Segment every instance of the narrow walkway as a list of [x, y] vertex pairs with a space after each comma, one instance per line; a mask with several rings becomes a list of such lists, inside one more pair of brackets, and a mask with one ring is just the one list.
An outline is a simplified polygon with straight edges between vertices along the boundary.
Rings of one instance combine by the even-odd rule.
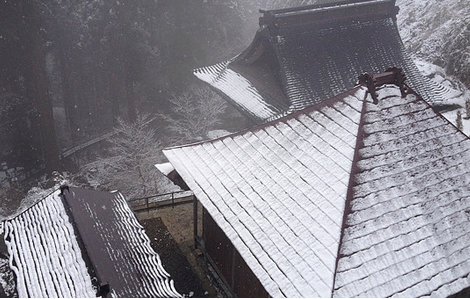
[[[143, 210], [135, 213], [139, 221], [144, 227], [147, 234], [150, 238], [153, 246], [155, 240], [162, 243], [159, 245], [155, 242], [155, 246], [164, 246], [162, 249], [155, 249], [161, 256], [165, 268], [172, 276], [175, 282], [176, 289], [181, 293], [189, 296], [190, 294], [185, 292], [194, 292], [194, 297], [221, 297], [217, 289], [208, 278], [208, 270], [203, 257], [195, 251], [193, 236], [193, 205], [191, 201], [186, 203], [173, 206], [164, 206], [157, 209]], [[197, 277], [204, 291], [202, 294], [197, 292], [197, 286], [193, 282], [189, 281], [186, 273], [180, 273], [192, 271]], [[168, 243], [167, 236], [163, 235], [161, 225], [157, 225], [160, 221], [165, 228], [164, 228], [179, 250], [170, 250], [167, 256], [168, 251], [166, 247]], [[178, 265], [184, 262], [178, 261], [180, 252], [184, 256], [188, 266], [182, 267], [183, 266], [173, 267], [166, 264], [170, 263]], [[188, 280], [187, 282], [183, 282], [178, 289], [178, 280]], [[198, 216], [202, 215], [201, 211], [198, 211]], [[194, 290], [189, 289], [193, 286]], [[198, 222], [201, 223], [201, 218]]]

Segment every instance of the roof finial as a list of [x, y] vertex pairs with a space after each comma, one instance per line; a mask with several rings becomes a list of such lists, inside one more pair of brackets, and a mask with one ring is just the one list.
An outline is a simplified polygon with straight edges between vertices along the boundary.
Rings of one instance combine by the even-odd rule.
[[406, 96], [407, 88], [405, 83], [406, 77], [401, 67], [392, 67], [387, 69], [384, 73], [374, 75], [369, 73], [364, 73], [358, 77], [359, 84], [364, 85], [368, 88], [368, 91], [371, 95], [373, 99], [374, 104], [378, 104], [378, 100], [376, 92], [377, 87], [386, 84], [393, 84], [397, 85], [400, 89], [402, 97]]
[[61, 185], [60, 188], [60, 194], [63, 195], [65, 190], [66, 190], [70, 192], [69, 186], [65, 184], [63, 185]]
[[359, 83], [361, 85], [365, 85], [368, 89], [368, 91], [373, 99], [373, 103], [376, 104], [378, 104], [378, 100], [376, 92], [376, 81], [373, 75], [367, 72], [358, 77]]

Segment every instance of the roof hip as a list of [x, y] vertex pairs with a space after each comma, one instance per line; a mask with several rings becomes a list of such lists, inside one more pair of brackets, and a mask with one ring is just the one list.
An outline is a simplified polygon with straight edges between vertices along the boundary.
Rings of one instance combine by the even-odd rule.
[[[363, 0], [349, 1], [336, 1], [330, 2], [297, 7], [274, 10], [259, 10], [264, 15], [259, 18], [259, 26], [265, 25], [271, 27], [285, 26], [308, 23], [317, 23], [328, 22], [334, 20], [335, 22], [341, 19], [373, 19], [392, 17], [396, 22], [396, 16], [400, 8], [395, 5], [396, 0]], [[311, 15], [317, 15], [314, 17]]]

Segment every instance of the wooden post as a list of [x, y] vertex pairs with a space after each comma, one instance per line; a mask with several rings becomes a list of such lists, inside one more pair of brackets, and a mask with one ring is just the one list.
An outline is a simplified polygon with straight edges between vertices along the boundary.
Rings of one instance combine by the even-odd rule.
[[231, 282], [231, 286], [232, 290], [235, 290], [235, 276], [237, 264], [237, 255], [236, 257], [237, 251], [233, 245], [232, 246], [233, 250], [232, 257], [232, 264], [231, 275], [232, 277]]
[[197, 220], [198, 214], [198, 208], [197, 199], [195, 195], [193, 193], [193, 218], [194, 216], [193, 224], [193, 228], [195, 248], [197, 249], [198, 247], [198, 239], [197, 241], [198, 235], [198, 218]]

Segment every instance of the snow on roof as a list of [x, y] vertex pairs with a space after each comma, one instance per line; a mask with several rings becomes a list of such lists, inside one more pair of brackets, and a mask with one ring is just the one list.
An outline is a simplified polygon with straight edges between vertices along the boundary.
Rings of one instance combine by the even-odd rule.
[[[195, 70], [194, 74], [199, 78], [223, 93], [243, 111], [249, 114], [258, 122], [274, 119], [276, 115], [285, 115], [285, 111], [300, 110], [351, 89], [356, 85], [356, 74], [368, 72], [377, 73], [391, 67], [402, 67], [408, 77], [409, 85], [427, 100], [432, 103], [435, 97], [425, 84], [424, 79], [406, 51], [398, 33], [395, 18], [398, 10], [394, 0], [382, 0], [378, 1], [345, 1], [341, 4], [333, 3], [284, 10], [264, 11], [260, 21], [261, 26], [257, 33], [253, 42], [244, 52], [232, 60], [212, 66]], [[266, 96], [279, 93], [274, 89], [280, 89], [284, 103], [282, 105], [272, 97]], [[265, 74], [263, 78], [259, 79], [259, 73]], [[260, 92], [267, 89], [272, 92]]]
[[470, 140], [430, 107], [421, 97], [411, 93], [402, 98], [398, 86], [386, 84], [378, 90], [379, 105], [375, 105], [363, 86], [311, 107], [249, 131], [208, 142], [164, 150], [165, 154], [210, 214], [232, 242], [248, 265], [271, 296], [302, 297], [402, 296], [411, 297], [426, 295], [444, 297], [469, 287], [470, 223], [467, 216], [470, 212]]
[[348, 183], [355, 147], [355, 136], [359, 122], [364, 90], [360, 89], [341, 101], [329, 103], [322, 108], [244, 134], [194, 146], [177, 148], [163, 151], [217, 223], [226, 233], [242, 256], [272, 297], [323, 297], [331, 295], [332, 286]]
[[224, 62], [213, 66], [197, 69], [193, 73], [201, 80], [209, 84], [229, 97], [233, 99], [236, 98], [235, 104], [240, 107], [246, 112], [256, 119], [266, 119], [274, 116], [282, 112], [279, 108], [265, 100], [261, 93], [250, 80], [241, 75], [237, 72], [229, 68], [227, 68], [228, 62]]
[[43, 200], [15, 218], [5, 221], [5, 242], [7, 246], [10, 258], [10, 267], [15, 274], [19, 298], [31, 297], [35, 298], [44, 297], [96, 297], [96, 290], [93, 286], [71, 223], [59, 195], [61, 191], [57, 190]]
[[455, 83], [451, 83], [452, 81], [456, 82], [454, 78], [450, 79], [446, 74], [445, 70], [442, 68], [429, 62], [416, 58], [414, 61], [420, 72], [424, 75], [425, 84], [431, 88], [433, 94], [437, 104], [450, 104], [458, 102], [462, 102], [465, 103], [465, 99], [460, 100], [459, 97], [465, 97], [463, 90], [457, 86], [454, 86]]
[[409, 95], [405, 98], [400, 97], [397, 89], [389, 87], [379, 91], [379, 97], [384, 99], [377, 105], [367, 103], [364, 115], [362, 147], [358, 148], [360, 157], [354, 177], [353, 193], [341, 247], [334, 293], [336, 297], [386, 297], [390, 296], [411, 297], [425, 296], [446, 297], [470, 286], [469, 274], [470, 200], [469, 176], [470, 140], [442, 117], [437, 115], [429, 105], [414, 95]]
[[174, 170], [174, 168], [172, 164], [168, 162], [166, 163], [155, 164], [155, 166], [160, 172], [166, 176]]
[[78, 231], [97, 275], [98, 280], [109, 283], [110, 293], [114, 297], [181, 297], [174, 288], [173, 281], [163, 267], [159, 256], [152, 248], [148, 237], [132, 212], [122, 194], [118, 193], [114, 194], [70, 187], [70, 191], [64, 190], [64, 197], [71, 211]]
[[114, 297], [180, 297], [176, 290], [168, 273], [163, 269], [159, 256], [152, 249], [148, 238], [121, 194], [92, 191], [72, 187], [64, 190], [62, 199], [58, 190], [15, 218], [5, 222], [5, 240], [10, 253], [10, 266], [18, 278], [18, 292], [20, 297], [96, 297], [98, 287], [93, 285], [87, 266], [96, 277], [98, 285], [109, 284], [110, 294]]

